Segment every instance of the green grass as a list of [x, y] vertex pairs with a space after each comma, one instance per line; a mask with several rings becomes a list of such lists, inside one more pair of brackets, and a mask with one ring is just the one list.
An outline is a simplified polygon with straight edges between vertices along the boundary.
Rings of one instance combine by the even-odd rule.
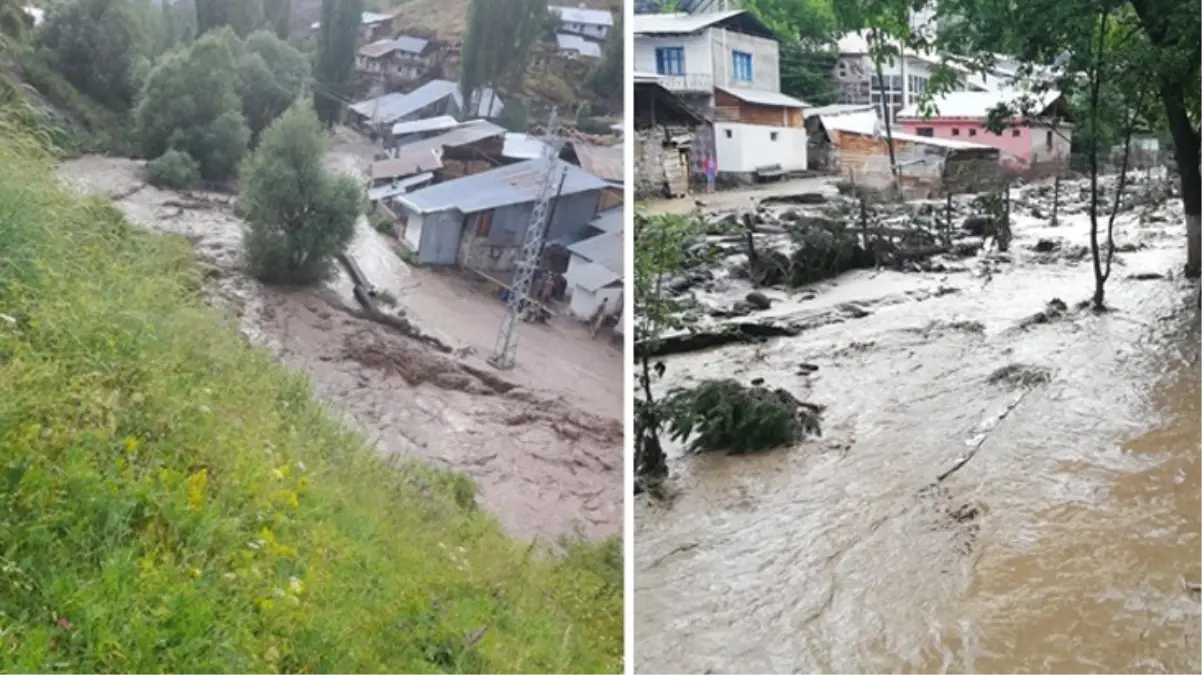
[[471, 479], [415, 465], [387, 465], [313, 400], [306, 380], [287, 373], [262, 351], [251, 349], [199, 302], [200, 277], [186, 241], [136, 232], [108, 202], [73, 198], [54, 187], [51, 161], [0, 117], [0, 670], [28, 672], [613, 672], [622, 670], [622, 564], [618, 542], [571, 544], [561, 556], [507, 538], [493, 519], [475, 508]]

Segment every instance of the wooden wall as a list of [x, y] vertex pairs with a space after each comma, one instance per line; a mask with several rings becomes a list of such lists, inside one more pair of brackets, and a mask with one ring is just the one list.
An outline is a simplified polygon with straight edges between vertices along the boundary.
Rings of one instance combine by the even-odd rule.
[[768, 126], [800, 128], [804, 126], [804, 111], [799, 108], [786, 108], [778, 106], [769, 106], [749, 103], [735, 97], [721, 90], [715, 90], [715, 107], [720, 109], [737, 110], [737, 118], [729, 121]]

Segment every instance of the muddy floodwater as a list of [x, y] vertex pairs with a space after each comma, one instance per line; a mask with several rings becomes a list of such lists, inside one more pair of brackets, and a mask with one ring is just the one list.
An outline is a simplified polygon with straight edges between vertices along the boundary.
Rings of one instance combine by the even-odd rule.
[[[1074, 313], [1067, 319], [1019, 327], [1055, 296], [1071, 305], [1089, 297], [1093, 282], [1088, 260], [1073, 262], [1033, 251], [1036, 240], [1054, 235], [1066, 245], [1085, 241], [1086, 219], [1075, 213], [1058, 229], [1019, 219], [1010, 261], [986, 268], [982, 257], [944, 273], [858, 271], [817, 286], [804, 302], [780, 288], [766, 292], [778, 300], [768, 312], [782, 316], [824, 303], [858, 302], [865, 311], [794, 337], [670, 357], [662, 389], [709, 377], [759, 378], [826, 407], [822, 436], [793, 448], [740, 457], [674, 455], [663, 500], [640, 498], [636, 505], [636, 668], [642, 672], [1199, 672], [1202, 643], [1198, 592], [1200, 544], [1199, 319], [1195, 285], [1175, 277], [1184, 257], [1180, 204], [1168, 204], [1155, 219], [1120, 216], [1115, 240], [1124, 245], [1109, 287], [1110, 314]], [[949, 500], [977, 505], [981, 513], [971, 528], [941, 520], [917, 494], [976, 442], [979, 453], [944, 483]], [[1011, 363], [1048, 370], [1050, 381], [1023, 389], [990, 380], [991, 373]], [[727, 290], [733, 298], [747, 291], [735, 284]]]

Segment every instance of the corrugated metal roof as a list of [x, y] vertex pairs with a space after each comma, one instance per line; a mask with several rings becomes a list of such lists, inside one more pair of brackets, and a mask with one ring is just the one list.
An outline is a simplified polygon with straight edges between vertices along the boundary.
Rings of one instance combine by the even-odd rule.
[[438, 155], [433, 152], [407, 154], [373, 163], [370, 172], [370, 177], [372, 181], [409, 176], [442, 168], [442, 164]]
[[614, 22], [612, 13], [608, 11], [584, 8], [557, 6], [549, 6], [547, 10], [557, 13], [563, 22], [608, 26], [612, 26]]
[[392, 128], [392, 135], [397, 136], [401, 136], [409, 134], [449, 129], [459, 126], [461, 123], [451, 116], [444, 115], [430, 118], [401, 122], [394, 124]]
[[747, 103], [761, 105], [794, 108], [803, 108], [806, 104], [799, 100], [781, 93], [743, 88], [719, 88], [724, 92]]
[[715, 24], [733, 17], [744, 12], [746, 10], [730, 10], [721, 12], [694, 14], [635, 14], [633, 24], [633, 34], [683, 34], [696, 32]]
[[412, 36], [403, 35], [396, 38], [394, 42], [397, 50], [404, 52], [415, 54], [419, 54], [423, 53], [429, 44], [429, 40]]
[[610, 182], [620, 183], [624, 181], [624, 167], [623, 154], [621, 146], [599, 146], [573, 141], [572, 146], [583, 169], [596, 176]]
[[587, 291], [593, 292], [622, 281], [623, 275], [596, 263], [587, 263], [577, 268], [573, 273], [575, 284]]
[[555, 36], [558, 48], [563, 51], [574, 52], [584, 56], [595, 57], [600, 57], [603, 51], [598, 43], [573, 34], [559, 33]]
[[872, 111], [874, 107], [870, 104], [835, 104], [831, 105], [812, 108], [807, 108], [804, 116], [808, 119], [814, 117], [831, 117], [866, 111]]
[[515, 159], [536, 159], [542, 157], [547, 146], [542, 140], [524, 133], [508, 132], [504, 136], [503, 156]]
[[[455, 209], [465, 214], [511, 205], [533, 202], [537, 199], [547, 159], [538, 159], [513, 164], [448, 181], [405, 195], [402, 199], [412, 210], [423, 213]], [[569, 195], [604, 189], [608, 184], [594, 176], [555, 157], [553, 161], [566, 167], [567, 171], [560, 195]]]
[[479, 141], [487, 138], [503, 136], [505, 129], [486, 120], [473, 120], [462, 124], [446, 132], [399, 148], [400, 157], [415, 155], [425, 155], [432, 152], [440, 155], [443, 147], [457, 147]]
[[621, 232], [624, 228], [624, 209], [620, 207], [608, 209], [600, 213], [594, 220], [590, 222], [590, 226], [605, 232]]
[[396, 47], [394, 39], [383, 39], [365, 45], [359, 49], [359, 55], [368, 58], [380, 58], [394, 51]]
[[601, 234], [580, 241], [566, 247], [568, 251], [589, 261], [603, 266], [618, 273], [623, 272], [624, 255], [623, 234], [620, 230]]
[[[885, 129], [874, 111], [869, 111], [824, 117], [819, 118], [823, 125], [828, 131], [837, 131], [881, 138], [885, 138]], [[948, 139], [914, 135], [894, 130], [891, 136], [896, 140], [919, 143], [947, 148], [964, 150], [990, 148], [991, 146]]]
[[[1004, 102], [1017, 102], [1028, 96], [1034, 100], [1039, 108], [1047, 108], [1061, 96], [1059, 91], [1051, 91], [1040, 93], [1026, 93], [1013, 89], [998, 91], [962, 92], [951, 92], [931, 102], [936, 109], [930, 118], [956, 118], [983, 119], [988, 116], [989, 110]], [[917, 104], [904, 107], [898, 114], [899, 118], [921, 119], [922, 115]]]
[[[358, 102], [350, 106], [351, 110], [375, 123], [388, 123], [393, 122], [447, 97], [452, 97], [462, 109], [463, 106], [458, 84], [447, 80], [431, 80], [412, 92], [402, 93], [396, 92]], [[491, 89], [483, 88], [478, 109], [467, 114], [471, 116], [490, 117], [499, 114], [503, 107], [500, 100]]]
[[412, 187], [420, 185], [430, 181], [434, 178], [434, 173], [422, 173], [389, 184], [371, 188], [367, 191], [368, 199], [373, 202], [381, 199], [385, 199], [403, 194], [409, 191]]

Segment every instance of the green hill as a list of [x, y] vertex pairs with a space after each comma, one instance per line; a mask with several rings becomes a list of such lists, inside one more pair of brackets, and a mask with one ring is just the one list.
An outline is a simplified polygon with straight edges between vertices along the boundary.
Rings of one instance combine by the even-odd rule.
[[105, 200], [80, 200], [55, 187], [52, 157], [9, 117], [0, 113], [0, 669], [9, 672], [258, 672], [614, 672], [622, 670], [622, 562], [618, 543], [576, 544], [557, 556], [508, 539], [493, 519], [475, 509], [469, 479], [415, 465], [387, 465], [311, 398], [308, 383], [249, 346], [201, 303], [201, 278], [187, 242], [134, 230]]

